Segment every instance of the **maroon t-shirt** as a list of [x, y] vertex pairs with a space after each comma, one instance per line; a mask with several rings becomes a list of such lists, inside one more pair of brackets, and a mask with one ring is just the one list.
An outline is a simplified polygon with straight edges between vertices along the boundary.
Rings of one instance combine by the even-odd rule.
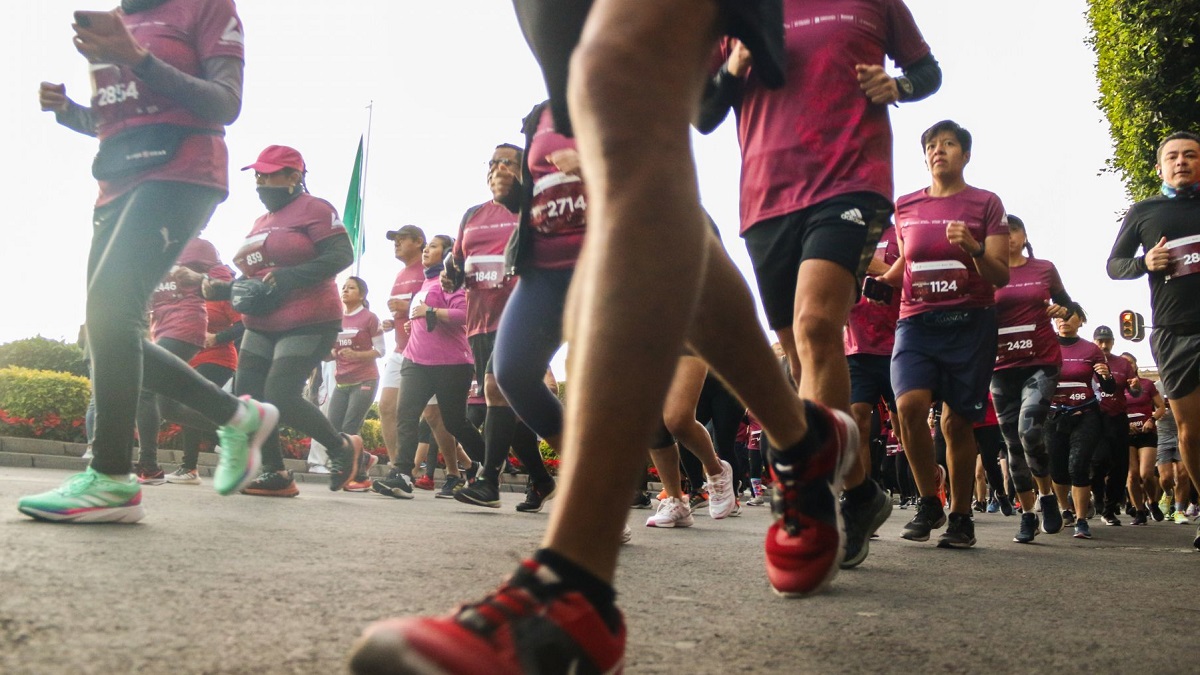
[[1004, 208], [999, 197], [988, 191], [969, 186], [949, 197], [930, 197], [925, 188], [897, 199], [896, 224], [905, 259], [900, 319], [929, 311], [988, 307], [994, 304], [994, 287], [981, 277], [971, 256], [960, 247], [947, 241], [946, 226], [953, 221], [964, 222], [975, 239], [981, 243], [989, 236], [1008, 233]]
[[[413, 295], [419, 292], [425, 281], [424, 270], [421, 260], [417, 258], [413, 263], [409, 264], [397, 274], [389, 298], [411, 302]], [[409, 320], [407, 314], [391, 314], [394, 324], [395, 345], [394, 352], [402, 354], [409, 340], [409, 332], [404, 328]]]
[[[844, 333], [844, 346], [846, 355], [863, 354], [890, 356], [894, 345], [896, 325], [900, 308], [900, 293], [893, 293], [893, 300], [889, 305], [883, 305], [860, 297], [857, 303], [852, 307]], [[900, 257], [894, 227], [887, 227], [877, 245], [874, 257], [890, 267]]]
[[342, 315], [342, 329], [338, 334], [334, 349], [337, 354], [335, 378], [338, 384], [352, 384], [379, 379], [379, 373], [376, 360], [351, 360], [341, 356], [342, 350], [365, 351], [374, 349], [374, 338], [383, 334], [380, 321], [377, 315], [361, 307], [353, 313]]
[[1080, 339], [1071, 344], [1060, 344], [1062, 356], [1062, 367], [1059, 375], [1056, 392], [1052, 401], [1053, 405], [1077, 408], [1095, 400], [1098, 388], [1093, 386], [1093, 382], [1099, 379], [1094, 370], [1094, 365], [1105, 362], [1104, 354], [1096, 344]]
[[454, 246], [455, 259], [462, 260], [466, 280], [468, 311], [466, 328], [468, 337], [497, 331], [501, 315], [513, 288], [512, 279], [507, 277], [505, 267], [505, 248], [518, 223], [518, 216], [496, 202], [487, 202], [479, 207], [463, 225]]
[[585, 237], [587, 203], [584, 183], [580, 177], [562, 173], [548, 158], [552, 153], [564, 149], [576, 149], [575, 140], [557, 133], [554, 129], [551, 111], [548, 105], [541, 114], [537, 128], [530, 143], [527, 160], [534, 183], [532, 202], [530, 206], [530, 223], [531, 227], [529, 265], [541, 269], [572, 269], [576, 264]]
[[1129, 360], [1117, 355], [1110, 353], [1107, 357], [1107, 364], [1117, 385], [1112, 394], [1100, 392], [1100, 408], [1106, 414], [1112, 416], [1126, 414], [1126, 403], [1125, 392], [1128, 387], [1128, 381], [1138, 375]]
[[[316, 256], [316, 243], [333, 236], [348, 236], [337, 212], [328, 202], [308, 194], [303, 194], [277, 212], [269, 212], [258, 218], [234, 259], [235, 264], [246, 277], [261, 279], [276, 268], [293, 266], [309, 261]], [[300, 326], [339, 321], [342, 316], [342, 305], [335, 281], [332, 277], [313, 286], [292, 290], [277, 309], [268, 315], [256, 316], [244, 315], [243, 322], [247, 329], [268, 332], [289, 330]]]
[[1010, 279], [1007, 285], [995, 291], [999, 330], [996, 370], [1029, 366], [1059, 366], [1061, 359], [1060, 346], [1046, 311], [1051, 302], [1051, 295], [1061, 295], [1064, 291], [1060, 277], [1052, 262], [1029, 257], [1024, 265], [1010, 268]]
[[856, 64], [884, 64], [885, 54], [901, 67], [907, 67], [931, 52], [902, 0], [787, 0], [783, 2], [787, 79], [782, 89], [767, 89], [750, 70], [737, 116], [739, 142], [742, 152], [741, 197], [741, 232], [763, 220], [795, 212], [844, 193], [871, 192], [893, 199], [892, 136], [887, 106], [872, 104], [857, 84]]
[[[228, 155], [222, 125], [197, 118], [180, 102], [154, 90], [134, 74], [131, 67], [94, 63], [90, 68], [92, 87], [91, 109], [97, 123], [97, 135], [102, 140], [125, 129], [142, 125], [166, 123], [211, 131], [187, 136], [172, 159], [164, 164], [119, 180], [99, 182], [100, 192], [97, 204], [107, 203], [146, 181], [171, 181], [202, 185], [228, 192]], [[186, 74], [200, 77], [202, 61], [217, 57], [231, 57], [244, 60], [244, 43], [242, 26], [232, 0], [174, 0], [145, 11], [120, 16], [136, 41], [162, 61]]]
[[1130, 424], [1143, 424], [1150, 419], [1155, 408], [1154, 403], [1154, 396], [1158, 394], [1158, 389], [1153, 381], [1145, 378], [1139, 378], [1139, 392], [1135, 394], [1133, 390], [1127, 388], [1125, 393], [1126, 409]]
[[[184, 285], [172, 280], [169, 271], [167, 276], [159, 283], [151, 297], [151, 332], [153, 339], [171, 338], [203, 348], [207, 327], [207, 312], [204, 300], [200, 292], [200, 284]], [[209, 241], [194, 237], [185, 246], [176, 261], [176, 266], [184, 267], [201, 274], [206, 274], [213, 268], [221, 265], [216, 249]]]

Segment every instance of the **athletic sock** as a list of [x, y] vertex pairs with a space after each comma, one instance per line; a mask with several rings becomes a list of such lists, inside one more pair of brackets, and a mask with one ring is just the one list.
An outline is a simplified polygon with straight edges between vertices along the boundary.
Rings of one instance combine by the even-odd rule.
[[615, 605], [616, 592], [611, 586], [588, 571], [552, 550], [543, 548], [535, 552], [532, 559], [536, 563], [547, 566], [558, 575], [562, 584], [567, 590], [579, 592], [598, 612], [611, 631], [616, 632], [621, 624], [620, 614]]
[[516, 425], [516, 415], [510, 407], [504, 406], [488, 406], [484, 423], [485, 455], [483, 465], [482, 478], [492, 485], [498, 485], [499, 475], [509, 451]]
[[234, 414], [225, 424], [225, 426], [239, 426], [247, 420], [248, 412], [248, 407], [239, 401]]
[[791, 460], [801, 460], [815, 454], [824, 444], [828, 435], [831, 431], [829, 423], [820, 409], [815, 403], [805, 400], [804, 404], [808, 426], [805, 436], [798, 442], [787, 449], [779, 450], [771, 449], [775, 459], [784, 458]]
[[843, 495], [847, 501], [856, 504], [864, 504], [870, 501], [875, 495], [879, 488], [871, 478], [867, 477], [861, 484], [853, 488], [844, 489]]

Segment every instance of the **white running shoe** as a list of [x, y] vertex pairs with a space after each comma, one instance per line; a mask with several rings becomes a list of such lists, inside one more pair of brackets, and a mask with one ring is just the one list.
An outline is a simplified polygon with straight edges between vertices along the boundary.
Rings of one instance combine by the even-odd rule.
[[733, 487], [733, 473], [732, 468], [728, 462], [721, 460], [722, 472], [716, 476], [707, 476], [707, 489], [709, 496], [709, 509], [710, 517], [714, 519], [724, 519], [730, 515], [736, 504], [736, 498]]
[[623, 531], [621, 537], [621, 541], [623, 545], [630, 542], [632, 538], [633, 534], [632, 530], [628, 524], [626, 524]]
[[313, 474], [319, 474], [326, 475], [330, 474], [330, 469], [324, 465], [318, 465], [314, 464], [308, 466], [308, 473]]
[[191, 470], [185, 469], [181, 466], [171, 473], [166, 475], [166, 482], [173, 484], [196, 485], [202, 485], [202, 480], [195, 469]]
[[695, 523], [689, 505], [679, 498], [670, 497], [659, 502], [657, 512], [646, 520], [646, 527], [664, 528], [683, 527], [690, 527]]

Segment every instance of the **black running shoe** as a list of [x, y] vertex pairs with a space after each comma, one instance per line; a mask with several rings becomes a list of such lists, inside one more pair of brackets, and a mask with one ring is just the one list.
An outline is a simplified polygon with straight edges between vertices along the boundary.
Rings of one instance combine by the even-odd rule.
[[371, 489], [375, 492], [383, 495], [399, 499], [413, 499], [413, 485], [411, 477], [393, 468], [385, 478], [372, 481]]
[[1149, 511], [1136, 511], [1134, 516], [1131, 522], [1131, 526], [1144, 526], [1148, 524]]
[[905, 525], [900, 537], [907, 540], [923, 542], [928, 540], [932, 530], [943, 527], [948, 521], [940, 499], [935, 497], [921, 497], [918, 502], [917, 512], [909, 523]]
[[1050, 534], [1056, 534], [1062, 530], [1064, 526], [1064, 522], [1063, 513], [1060, 509], [1056, 498], [1053, 494], [1040, 496], [1038, 500], [1042, 508], [1042, 520], [1041, 527], [1043, 533]]
[[1012, 540], [1017, 543], [1032, 543], [1036, 537], [1039, 524], [1037, 514], [1032, 512], [1021, 513], [1021, 518], [1018, 533]]
[[515, 507], [518, 512], [531, 513], [539, 513], [546, 502], [554, 497], [556, 493], [556, 483], [552, 480], [548, 483], [540, 485], [530, 481], [525, 494], [525, 501]]
[[1125, 512], [1127, 516], [1134, 517], [1137, 515], [1137, 511], [1134, 507], [1132, 503], [1127, 503], [1125, 507]]
[[491, 485], [485, 480], [477, 480], [473, 483], [454, 492], [454, 499], [462, 503], [491, 508], [500, 508], [501, 504], [498, 486]]
[[637, 509], [650, 509], [652, 504], [651, 498], [648, 492], [642, 491], [635, 492], [635, 494], [630, 508]]
[[942, 548], [969, 548], [975, 545], [976, 541], [974, 534], [974, 524], [969, 514], [952, 513], [949, 514], [947, 529], [939, 537], [937, 547]]
[[1121, 526], [1122, 523], [1115, 512], [1107, 512], [1102, 515], [1101, 519], [1104, 524], [1108, 526]]
[[1062, 512], [1063, 527], [1072, 527], [1077, 521], [1076, 515], [1072, 510], [1068, 509], [1064, 509]]
[[1155, 522], [1161, 522], [1165, 519], [1165, 515], [1159, 506], [1156, 502], [1151, 502], [1149, 505], [1149, 512]]
[[363, 453], [363, 443], [360, 436], [343, 434], [344, 444], [337, 448], [328, 448], [330, 471], [330, 491], [341, 491], [350, 481], [354, 480], [358, 472], [360, 459]]
[[1006, 517], [1012, 517], [1015, 513], [1013, 505], [1007, 494], [998, 491], [995, 498], [999, 506], [1000, 512]]
[[1198, 526], [1196, 535], [1193, 542], [1193, 547], [1198, 550], [1200, 550], [1200, 528]]
[[462, 472], [467, 485], [473, 485], [479, 477], [483, 468], [481, 463], [473, 461], [469, 467]]
[[840, 566], [843, 569], [850, 569], [862, 563], [869, 554], [869, 540], [874, 533], [888, 518], [892, 512], [892, 502], [890, 496], [876, 486], [873, 498], [859, 503], [854, 503], [844, 498], [840, 501], [846, 535], [845, 556]]
[[273, 471], [266, 471], [240, 491], [247, 495], [277, 497], [294, 497], [300, 493], [294, 481], [291, 470], [283, 474]]

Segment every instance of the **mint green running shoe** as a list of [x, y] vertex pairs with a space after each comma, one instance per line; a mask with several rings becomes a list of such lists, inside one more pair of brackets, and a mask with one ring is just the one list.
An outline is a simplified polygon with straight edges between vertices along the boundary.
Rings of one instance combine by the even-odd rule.
[[18, 511], [39, 520], [78, 523], [135, 523], [144, 517], [141, 486], [135, 477], [130, 475], [123, 480], [99, 473], [89, 467], [83, 472], [69, 477], [57, 488], [43, 493], [22, 497], [18, 503]]
[[259, 402], [244, 396], [240, 403], [246, 413], [244, 422], [236, 425], [230, 424], [221, 426], [217, 431], [222, 449], [213, 477], [214, 488], [219, 495], [228, 495], [238, 492], [255, 479], [260, 472], [261, 462], [261, 446], [274, 430], [279, 417], [278, 408], [268, 403]]

